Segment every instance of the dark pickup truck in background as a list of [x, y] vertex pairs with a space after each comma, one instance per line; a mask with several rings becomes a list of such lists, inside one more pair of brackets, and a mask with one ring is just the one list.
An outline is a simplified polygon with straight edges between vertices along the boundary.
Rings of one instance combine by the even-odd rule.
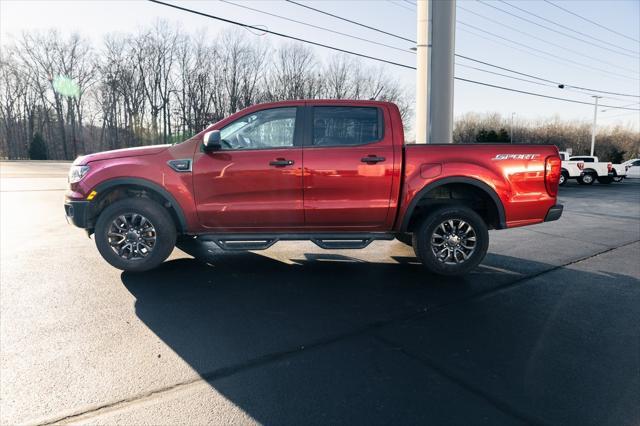
[[559, 219], [563, 207], [555, 203], [562, 164], [555, 146], [494, 144], [460, 145], [405, 145], [400, 110], [392, 103], [373, 101], [317, 100], [282, 102], [257, 105], [234, 114], [184, 142], [174, 145], [151, 146], [97, 153], [77, 158], [69, 173], [70, 188], [65, 197], [65, 213], [75, 225], [94, 233], [98, 250], [111, 265], [124, 270], [143, 271], [156, 267], [169, 256], [179, 235], [191, 235], [229, 250], [260, 250], [280, 240], [309, 240], [326, 249], [363, 248], [376, 239], [389, 240], [395, 238], [413, 246], [417, 257], [432, 272], [447, 275], [464, 274], [482, 262], [489, 244], [488, 229], [504, 229]]

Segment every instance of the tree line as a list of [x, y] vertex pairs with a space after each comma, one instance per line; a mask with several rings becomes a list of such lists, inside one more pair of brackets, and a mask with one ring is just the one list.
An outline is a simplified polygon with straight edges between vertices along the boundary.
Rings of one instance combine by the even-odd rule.
[[[455, 120], [453, 138], [454, 143], [476, 143], [480, 142], [550, 144], [556, 145], [562, 151], [569, 149], [576, 155], [588, 155], [590, 151], [592, 127], [592, 123], [584, 121], [577, 121], [567, 122], [556, 117], [531, 121], [527, 120], [517, 120], [511, 123], [511, 118], [503, 117], [499, 114], [486, 114], [468, 113]], [[619, 163], [627, 159], [640, 157], [640, 133], [628, 127], [618, 125], [598, 128], [594, 154], [604, 161], [611, 161]]]
[[[384, 67], [367, 67], [360, 60], [344, 55], [333, 56], [321, 62], [306, 45], [292, 43], [274, 48], [241, 31], [227, 31], [213, 38], [203, 30], [190, 34], [159, 20], [155, 25], [131, 33], [107, 35], [98, 46], [77, 34], [64, 35], [56, 31], [24, 33], [2, 47], [0, 59], [0, 158], [69, 160], [86, 153], [136, 146], [181, 141], [230, 114], [250, 105], [262, 102], [308, 98], [371, 99], [391, 101], [398, 104], [406, 124], [410, 117], [412, 97], [397, 78]], [[500, 142], [556, 144], [560, 149], [572, 148], [575, 153], [588, 154], [591, 135], [590, 122], [564, 122], [556, 118], [529, 122], [518, 120], [512, 130], [510, 120], [495, 114], [467, 114], [456, 119], [453, 138], [454, 143]], [[599, 130], [595, 153], [607, 160], [640, 156], [640, 133], [624, 127], [607, 127]]]
[[301, 44], [286, 44], [273, 48], [240, 31], [230, 31], [211, 38], [204, 30], [193, 35], [159, 20], [154, 26], [133, 33], [108, 35], [98, 47], [76, 33], [66, 37], [57, 31], [24, 33], [10, 44], [3, 46], [0, 61], [0, 157], [15, 159], [33, 158], [72, 159], [81, 154], [105, 150], [183, 140], [228, 115], [255, 103], [306, 98], [371, 99], [390, 101], [398, 104], [404, 117], [409, 113], [408, 95], [402, 85], [382, 67], [366, 67], [358, 60], [341, 54], [321, 62], [308, 47]]

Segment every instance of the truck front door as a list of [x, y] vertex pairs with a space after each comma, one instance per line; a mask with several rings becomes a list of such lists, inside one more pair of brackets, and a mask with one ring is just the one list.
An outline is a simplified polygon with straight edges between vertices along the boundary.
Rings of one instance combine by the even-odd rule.
[[193, 180], [198, 216], [202, 225], [220, 231], [230, 231], [250, 228], [258, 231], [302, 227], [304, 223], [302, 192], [302, 131], [301, 127], [302, 107], [293, 106], [266, 109], [250, 113], [226, 125], [221, 131], [222, 149], [214, 152], [195, 152], [193, 168]]

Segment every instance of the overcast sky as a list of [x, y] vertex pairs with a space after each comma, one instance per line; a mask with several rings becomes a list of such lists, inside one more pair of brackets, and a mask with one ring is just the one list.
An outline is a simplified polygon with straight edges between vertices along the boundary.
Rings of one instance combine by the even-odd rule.
[[[525, 0], [485, 3], [472, 0], [458, 0], [456, 39], [456, 53], [569, 85], [628, 94], [640, 94], [640, 56], [630, 52], [640, 49], [640, 1], [552, 0], [558, 5], [624, 35], [619, 35], [585, 21], [541, 0]], [[0, 30], [3, 44], [11, 42], [11, 38], [23, 31], [57, 29], [65, 33], [76, 31], [99, 44], [105, 34], [112, 32], [131, 32], [163, 19], [181, 26], [184, 30], [193, 32], [206, 28], [211, 37], [233, 26], [145, 1], [103, 0], [74, 1], [0, 0]], [[176, 4], [253, 25], [264, 25], [273, 30], [405, 64], [415, 66], [415, 55], [410, 51], [411, 43], [355, 26], [283, 1], [261, 0], [238, 2], [255, 8], [398, 47], [400, 51], [328, 33], [217, 1], [172, 1]], [[455, 115], [470, 112], [498, 112], [506, 116], [516, 113], [516, 119], [535, 119], [556, 116], [562, 119], [592, 121], [593, 107], [534, 97], [455, 81]], [[415, 2], [411, 0], [342, 1], [316, 0], [305, 4], [414, 40], [416, 36]], [[590, 94], [515, 80], [456, 65], [456, 76], [527, 91], [591, 102]], [[599, 125], [621, 123], [640, 128], [640, 112], [600, 108]], [[412, 92], [415, 87], [415, 71], [390, 65], [386, 68]], [[599, 100], [604, 104], [639, 108], [640, 98], [612, 96]], [[258, 43], [280, 44], [284, 40], [272, 35], [257, 36], [247, 32]], [[332, 54], [324, 48], [313, 47], [320, 59]], [[487, 68], [458, 58], [456, 63]], [[533, 22], [527, 22], [504, 12], [521, 16]], [[569, 27], [562, 28], [541, 18]], [[567, 37], [553, 30], [573, 36]], [[584, 33], [579, 35], [569, 29]]]

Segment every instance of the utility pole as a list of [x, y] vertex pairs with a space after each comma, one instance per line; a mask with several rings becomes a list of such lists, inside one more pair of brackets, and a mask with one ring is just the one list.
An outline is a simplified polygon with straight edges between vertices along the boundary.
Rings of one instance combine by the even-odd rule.
[[416, 143], [451, 143], [453, 130], [453, 111], [455, 27], [456, 0], [417, 0], [417, 55], [416, 108]]
[[429, 127], [429, 61], [430, 57], [429, 46], [429, 22], [430, 0], [417, 0], [417, 48], [416, 95], [416, 116], [415, 123], [416, 143], [424, 144], [428, 143]]
[[593, 98], [595, 98], [594, 109], [594, 115], [592, 129], [591, 145], [590, 156], [594, 156], [595, 139], [596, 133], [597, 119], [598, 99], [602, 97], [598, 96], [595, 96], [594, 94]]
[[510, 134], [510, 143], [513, 144], [513, 128], [515, 112], [512, 112], [511, 117]]
[[454, 60], [456, 17], [456, 0], [431, 0], [431, 15], [432, 33], [431, 46], [431, 78], [430, 89], [431, 93], [430, 100], [431, 126], [430, 143], [452, 143], [453, 128], [454, 78]]

